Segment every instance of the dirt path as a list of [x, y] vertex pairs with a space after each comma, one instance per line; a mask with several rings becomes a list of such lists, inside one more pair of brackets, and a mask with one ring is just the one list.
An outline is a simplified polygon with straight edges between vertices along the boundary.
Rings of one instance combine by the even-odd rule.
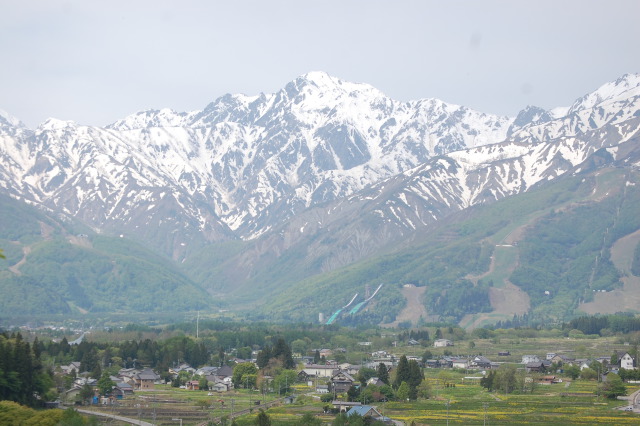
[[623, 282], [623, 287], [606, 293], [596, 293], [592, 302], [584, 303], [580, 305], [579, 309], [587, 314], [623, 312], [624, 311], [637, 311], [640, 306], [640, 278], [631, 274], [631, 264], [635, 247], [640, 243], [640, 229], [635, 232], [621, 238], [612, 245], [611, 252], [611, 260], [615, 267], [621, 271], [625, 276], [620, 280]]
[[489, 269], [485, 272], [479, 275], [474, 275], [468, 274], [470, 275], [465, 276], [465, 278], [472, 282], [475, 287], [478, 283], [478, 281], [488, 276], [494, 272], [495, 268], [495, 259], [493, 253], [490, 257], [490, 262]]
[[10, 266], [8, 269], [16, 275], [18, 275], [18, 276], [22, 274], [20, 270], [19, 270], [22, 265], [26, 263], [26, 259], [30, 252], [31, 252], [31, 248], [29, 246], [25, 246], [22, 248], [23, 252], [23, 256], [21, 260], [14, 265]]
[[[516, 228], [508, 234], [497, 244], [491, 257], [491, 261], [488, 271], [478, 276], [466, 276], [476, 285], [479, 280], [494, 275], [494, 285], [489, 288], [489, 299], [493, 311], [488, 313], [470, 314], [465, 315], [459, 323], [461, 327], [468, 329], [478, 328], [486, 323], [509, 319], [516, 315], [522, 315], [530, 309], [530, 299], [528, 294], [507, 279], [518, 265], [517, 242], [522, 239], [527, 228], [531, 224], [527, 223]], [[500, 271], [495, 271], [498, 266]]]
[[426, 321], [428, 321], [428, 314], [422, 301], [422, 297], [426, 291], [426, 287], [417, 287], [411, 284], [407, 284], [402, 288], [401, 292], [407, 301], [407, 305], [404, 308], [392, 323], [382, 324], [383, 327], [397, 327], [400, 322], [411, 321], [415, 326], [421, 318]]

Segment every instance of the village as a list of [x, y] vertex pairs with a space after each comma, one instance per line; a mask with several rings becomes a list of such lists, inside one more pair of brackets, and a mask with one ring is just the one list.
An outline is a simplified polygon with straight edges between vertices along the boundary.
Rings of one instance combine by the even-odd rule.
[[[349, 351], [343, 347], [311, 349], [308, 354], [294, 354], [295, 374], [284, 390], [274, 388], [276, 378], [268, 375], [257, 364], [260, 351], [252, 351], [252, 359], [241, 359], [230, 355], [224, 365], [193, 366], [185, 362], [177, 363], [165, 372], [154, 370], [148, 367], [122, 368], [108, 377], [109, 389], [100, 386], [101, 379], [81, 370], [81, 363], [77, 361], [56, 368], [56, 374], [65, 377], [70, 386], [60, 394], [60, 406], [83, 406], [98, 412], [116, 412], [115, 407], [127, 407], [127, 401], [153, 401], [154, 418], [161, 412], [163, 398], [155, 396], [174, 390], [184, 397], [192, 392], [201, 402], [194, 409], [200, 420], [225, 417], [231, 419], [252, 413], [256, 410], [308, 400], [323, 404], [322, 415], [343, 413], [367, 417], [386, 424], [394, 424], [394, 418], [384, 414], [380, 406], [398, 399], [399, 390], [392, 387], [400, 362], [414, 363], [420, 367], [423, 384], [419, 398], [438, 399], [439, 389], [472, 386], [481, 390], [488, 377], [506, 366], [513, 366], [523, 378], [521, 386], [533, 389], [537, 385], [562, 386], [564, 396], [571, 395], [569, 384], [579, 378], [602, 383], [614, 376], [621, 377], [632, 386], [640, 382], [637, 360], [629, 351], [615, 351], [610, 355], [582, 358], [555, 352], [517, 355], [508, 350], [498, 351], [491, 358], [483, 355], [453, 355], [460, 350], [451, 339], [435, 339], [428, 350], [419, 340], [409, 339], [401, 344], [394, 342], [394, 348], [366, 352], [362, 363], [338, 362]], [[628, 412], [640, 412], [640, 401], [637, 391], [622, 409]], [[255, 373], [234, 377], [234, 372], [248, 365], [255, 367]], [[370, 399], [360, 397], [368, 387], [377, 391], [368, 393]], [[372, 343], [364, 341], [357, 344], [362, 348], [370, 348]], [[138, 402], [137, 413], [142, 411]]]

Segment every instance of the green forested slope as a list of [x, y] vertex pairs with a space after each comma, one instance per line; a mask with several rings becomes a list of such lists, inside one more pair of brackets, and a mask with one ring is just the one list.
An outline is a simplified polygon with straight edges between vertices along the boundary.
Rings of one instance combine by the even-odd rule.
[[[319, 312], [330, 314], [348, 302], [355, 292], [363, 293], [366, 283], [374, 288], [380, 283], [386, 284], [379, 295], [371, 302], [369, 311], [358, 314], [361, 321], [384, 322], [392, 320], [406, 303], [400, 295], [401, 285], [408, 283], [426, 287], [423, 303], [428, 312], [441, 320], [456, 321], [466, 314], [492, 311], [487, 290], [495, 283], [479, 280], [475, 286], [468, 277], [487, 271], [495, 245], [520, 226], [525, 229], [516, 249], [518, 253], [510, 280], [528, 293], [531, 300], [532, 318], [569, 318], [581, 299], [590, 297], [592, 288], [609, 289], [619, 286], [619, 274], [608, 259], [608, 249], [617, 238], [640, 228], [640, 194], [637, 187], [624, 182], [638, 182], [638, 173], [612, 168], [600, 171], [598, 176], [590, 172], [561, 178], [531, 191], [487, 205], [475, 207], [449, 218], [424, 238], [423, 243], [387, 256], [358, 263], [334, 272], [302, 281], [292, 290], [267, 299], [257, 316], [274, 316], [289, 320], [315, 321]], [[344, 317], [343, 321], [358, 323], [357, 318]]]
[[219, 306], [213, 298], [187, 278], [170, 260], [161, 257], [130, 240], [102, 236], [91, 233], [67, 221], [62, 222], [52, 218], [41, 212], [8, 198], [0, 198], [0, 242], [7, 258], [0, 261], [0, 312], [5, 315], [69, 313], [74, 312], [144, 312], [206, 310]]

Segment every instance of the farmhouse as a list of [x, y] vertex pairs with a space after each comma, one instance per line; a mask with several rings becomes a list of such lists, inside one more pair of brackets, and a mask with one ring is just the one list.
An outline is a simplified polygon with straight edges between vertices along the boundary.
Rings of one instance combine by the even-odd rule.
[[620, 369], [631, 370], [637, 369], [636, 368], [636, 359], [629, 354], [630, 353], [624, 352], [626, 353], [617, 353], [618, 357], [618, 365]]
[[453, 346], [453, 342], [451, 340], [447, 339], [438, 339], [434, 341], [433, 346], [436, 347], [444, 347]]
[[332, 386], [335, 392], [340, 393], [347, 392], [355, 382], [355, 380], [352, 376], [345, 372], [339, 372], [334, 375], [331, 379]]

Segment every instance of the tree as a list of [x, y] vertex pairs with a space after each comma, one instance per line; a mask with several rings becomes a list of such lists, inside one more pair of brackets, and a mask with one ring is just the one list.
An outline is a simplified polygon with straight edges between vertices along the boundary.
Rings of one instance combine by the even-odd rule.
[[197, 400], [195, 403], [195, 405], [199, 407], [204, 411], [206, 408], [210, 406], [210, 402], [206, 400]]
[[316, 349], [314, 356], [313, 364], [317, 364], [319, 363], [321, 358], [320, 353], [318, 349]]
[[100, 378], [97, 383], [97, 387], [101, 395], [105, 396], [110, 395], [112, 390], [115, 385], [115, 384], [110, 378], [109, 374], [105, 371]]
[[305, 354], [305, 353], [307, 349], [307, 343], [305, 340], [299, 339], [295, 339], [291, 344], [291, 348], [292, 352], [295, 352], [301, 354]]
[[515, 366], [507, 364], [502, 364], [499, 368], [494, 379], [494, 388], [507, 394], [512, 392], [515, 390], [517, 381], [516, 374], [516, 370]]
[[282, 362], [282, 366], [286, 369], [291, 369], [295, 368], [295, 361], [293, 360], [291, 348], [287, 345], [283, 338], [278, 338], [274, 347], [272, 351], [272, 358], [277, 358]]
[[238, 388], [243, 384], [243, 377], [246, 375], [257, 375], [258, 371], [255, 365], [250, 362], [245, 362], [247, 363], [242, 363], [235, 365], [233, 370], [232, 381], [235, 387]]
[[305, 413], [297, 424], [297, 425], [302, 426], [320, 426], [322, 423], [322, 421], [311, 413], [307, 412], [308, 413]]
[[284, 393], [289, 392], [290, 388], [295, 382], [297, 379], [297, 374], [295, 370], [283, 370], [274, 378], [273, 385], [275, 390], [279, 393], [284, 392]]
[[610, 399], [615, 399], [619, 396], [622, 396], [627, 394], [626, 388], [619, 375], [612, 373], [608, 373], [605, 380], [599, 387], [600, 392], [605, 396]]
[[384, 363], [379, 363], [378, 367], [377, 368], [377, 378], [386, 384], [389, 384], [389, 375], [387, 367]]
[[[83, 373], [84, 371], [92, 372], [98, 368], [99, 368], [99, 365], [97, 353], [95, 346], [88, 351], [83, 354], [81, 361], [80, 369]], [[102, 376], [95, 376], [96, 379]]]
[[494, 384], [495, 374], [496, 376], [495, 370], [491, 370], [486, 376], [480, 379], [480, 385], [485, 388], [490, 392], [494, 390]]
[[408, 364], [409, 370], [408, 379], [408, 383], [412, 388], [416, 388], [420, 385], [424, 378], [424, 375], [421, 369], [416, 360], [410, 360]]
[[410, 393], [410, 388], [408, 384], [408, 383], [403, 381], [398, 388], [396, 392], [396, 398], [400, 401], [405, 401], [409, 399]]
[[611, 356], [610, 361], [610, 365], [618, 365], [619, 361], [618, 356], [618, 354], [615, 350]]
[[218, 352], [218, 357], [219, 367], [221, 367], [224, 365], [225, 359], [225, 352], [223, 347], [221, 346], [220, 345]]
[[266, 346], [258, 353], [257, 357], [256, 362], [259, 368], [263, 368], [267, 366], [272, 356], [271, 350], [270, 346]]
[[259, 426], [270, 426], [271, 424], [271, 420], [269, 416], [263, 411], [265, 410], [260, 409], [259, 413], [255, 421], [255, 424]]
[[394, 382], [394, 387], [397, 388], [401, 385], [402, 382], [410, 382], [410, 374], [409, 364], [406, 355], [402, 355], [399, 360], [398, 366], [396, 370], [396, 376]]
[[347, 397], [349, 402], [357, 401], [360, 394], [360, 392], [359, 388], [355, 386], [351, 386], [348, 390], [347, 393]]
[[367, 381], [372, 377], [376, 377], [377, 371], [371, 368], [364, 367], [362, 368], [361, 368], [357, 376], [357, 378], [361, 383], [364, 387], [365, 386]]
[[202, 390], [209, 390], [208, 383], [206, 376], [202, 376], [199, 380], [199, 389]]
[[94, 391], [90, 385], [85, 383], [80, 390], [78, 396], [82, 404], [89, 404], [94, 395]]
[[574, 365], [569, 366], [564, 370], [567, 375], [573, 380], [577, 379], [580, 375], [580, 368], [579, 366], [574, 364]]
[[588, 367], [583, 369], [580, 373], [580, 377], [583, 379], [588, 380], [594, 380], [598, 378], [598, 372], [595, 370], [591, 368]]

